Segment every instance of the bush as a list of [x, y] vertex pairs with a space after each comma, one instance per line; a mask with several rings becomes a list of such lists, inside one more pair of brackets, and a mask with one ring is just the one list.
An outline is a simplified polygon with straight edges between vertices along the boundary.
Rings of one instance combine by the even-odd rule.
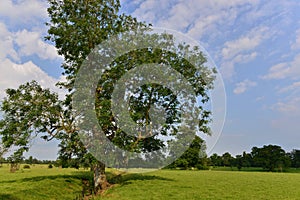
[[48, 166], [49, 169], [53, 168], [53, 166], [54, 165], [50, 164]]
[[197, 164], [195, 167], [199, 170], [208, 170], [209, 168], [209, 167], [201, 164]]
[[23, 169], [30, 169], [30, 166], [29, 165], [25, 165], [24, 164]]

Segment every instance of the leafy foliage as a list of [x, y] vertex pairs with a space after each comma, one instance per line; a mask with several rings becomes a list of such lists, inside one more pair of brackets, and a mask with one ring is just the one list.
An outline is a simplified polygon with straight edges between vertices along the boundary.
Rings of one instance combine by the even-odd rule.
[[[134, 30], [138, 28], [146, 29], [150, 27], [144, 23], [140, 23], [134, 18], [123, 14], [119, 15], [120, 1], [114, 1], [86, 0], [68, 1], [64, 0], [60, 1], [49, 0], [50, 6], [48, 9], [50, 20], [47, 24], [49, 27], [47, 39], [53, 41], [58, 50], [59, 54], [64, 56], [65, 60], [63, 67], [68, 81], [62, 84], [69, 89], [70, 93], [65, 102], [65, 103], [71, 110], [72, 92], [74, 91], [73, 84], [79, 70], [85, 59], [90, 60], [96, 55], [90, 55], [91, 51], [99, 44], [110, 37], [129, 30]], [[178, 54], [158, 49], [147, 48], [131, 52], [116, 59], [109, 67], [101, 78], [97, 91], [96, 109], [100, 125], [108, 138], [123, 149], [138, 152], [147, 152], [159, 149], [163, 146], [161, 141], [152, 137], [133, 137], [128, 135], [117, 127], [111, 111], [111, 97], [114, 83], [123, 75], [131, 69], [139, 65], [147, 63], [167, 64], [171, 66], [185, 77], [195, 89], [195, 93], [202, 98], [203, 103], [208, 101], [207, 91], [212, 88], [212, 83], [214, 79], [213, 72], [204, 66], [206, 60], [199, 48], [195, 47], [194, 48], [184, 44], [175, 45], [172, 35], [165, 34], [161, 35], [145, 35], [152, 43], [167, 44]], [[138, 123], [150, 124], [149, 109], [152, 104], [157, 103], [169, 106], [166, 110], [167, 116], [167, 122], [161, 134], [165, 136], [170, 129], [174, 130], [174, 134], [176, 134], [176, 126], [171, 124], [176, 122], [180, 113], [176, 112], [177, 103], [175, 95], [167, 89], [153, 84], [149, 84], [141, 87], [137, 93], [137, 97], [131, 99], [131, 118]], [[208, 123], [210, 122], [210, 112], [205, 110], [201, 107], [201, 114], [199, 122], [199, 129], [205, 133], [209, 133]], [[196, 63], [196, 67], [183, 58], [187, 56]], [[75, 138], [69, 141], [68, 143], [75, 143]], [[99, 49], [98, 53], [104, 49]], [[201, 72], [196, 70], [201, 68]]]
[[270, 171], [274, 171], [277, 168], [282, 169], [290, 166], [290, 163], [288, 158], [285, 152], [280, 146], [274, 145], [270, 145], [266, 146], [266, 145], [261, 148], [253, 147], [251, 153], [253, 158], [254, 164]]
[[180, 169], [197, 168], [204, 169], [207, 167], [206, 158], [206, 154], [205, 152], [206, 148], [205, 141], [200, 138], [199, 136], [195, 136], [195, 138], [188, 149], [174, 162], [170, 165], [165, 168], [182, 168]]
[[77, 73], [82, 63], [86, 58], [92, 49], [112, 35], [129, 30], [133, 27], [140, 26], [144, 26], [144, 24], [139, 22], [133, 17], [123, 14], [119, 15], [120, 5], [120, 0], [76, 0], [72, 1], [68, 0], [48, 0], [49, 3], [48, 14], [51, 20], [45, 24], [49, 27], [46, 39], [54, 42], [59, 54], [60, 55], [64, 56], [65, 61], [62, 66], [65, 71], [64, 73], [67, 77], [68, 82], [63, 84], [65, 86], [71, 90]]
[[297, 162], [300, 156], [296, 154], [300, 150], [294, 150], [290, 153], [286, 153], [280, 146], [276, 145], [265, 145], [261, 148], [257, 147], [253, 147], [251, 152], [246, 154], [245, 150], [242, 155], [238, 155], [234, 158], [228, 153], [226, 153], [221, 156], [214, 154], [209, 157], [211, 166], [235, 166], [240, 170], [243, 168], [247, 168], [252, 167], [257, 168], [261, 168], [266, 171], [283, 171], [290, 167], [294, 167], [297, 168]]
[[21, 85], [16, 89], [7, 89], [6, 91], [7, 97], [3, 100], [1, 109], [4, 113], [3, 119], [0, 122], [0, 134], [2, 137], [2, 145], [7, 149], [12, 148], [17, 149], [11, 157], [11, 160], [17, 162], [21, 160], [24, 152], [29, 150], [32, 140], [39, 135], [44, 139], [48, 141], [54, 139], [54, 138], [61, 141], [60, 146], [61, 155], [62, 159], [67, 160], [72, 158], [72, 156], [77, 155], [85, 154], [86, 151], [81, 142], [75, 143], [71, 143], [65, 142], [75, 138], [74, 141], [79, 141], [75, 126], [74, 125], [74, 118], [69, 116], [70, 111], [64, 108], [62, 101], [58, 99], [58, 95], [48, 89], [44, 89], [35, 81]]
[[49, 136], [42, 136], [46, 139], [51, 139], [62, 131], [61, 118], [63, 111], [59, 100], [57, 94], [53, 93], [48, 89], [43, 89], [37, 82], [33, 81], [30, 83], [20, 85], [18, 89], [7, 89], [6, 92], [7, 96], [2, 103], [1, 109], [4, 113], [4, 117], [0, 122], [0, 133], [2, 137], [2, 143], [5, 148], [17, 147], [18, 149], [15, 153], [15, 157], [21, 157], [24, 151], [28, 151], [31, 140], [39, 133], [47, 133]]

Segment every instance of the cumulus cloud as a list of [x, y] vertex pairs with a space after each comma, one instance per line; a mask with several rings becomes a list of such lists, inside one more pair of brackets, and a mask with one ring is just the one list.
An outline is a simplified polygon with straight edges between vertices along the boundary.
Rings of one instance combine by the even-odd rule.
[[18, 54], [14, 48], [14, 34], [8, 31], [6, 26], [5, 24], [0, 22], [0, 60], [2, 60], [6, 58], [7, 57], [9, 57], [15, 60], [19, 60], [20, 59], [18, 55]]
[[298, 79], [300, 76], [300, 54], [297, 54], [292, 61], [287, 62], [283, 62], [275, 65], [270, 68], [268, 73], [266, 75], [262, 76], [262, 78], [267, 80], [274, 79], [278, 79], [293, 78]]
[[[34, 60], [38, 62], [42, 60], [45, 62], [52, 60], [59, 61], [63, 60], [57, 53], [56, 49], [54, 46], [43, 41], [43, 23], [35, 27], [27, 26], [29, 24], [35, 19], [38, 21], [45, 17], [47, 4], [43, 1], [37, 0], [16, 1], [8, 0], [2, 0], [0, 4], [0, 73], [0, 98], [3, 98], [5, 94], [5, 89], [10, 88], [15, 88], [24, 83], [32, 80], [36, 80], [43, 86], [59, 92], [63, 95], [63, 92], [59, 91], [55, 86], [58, 80], [48, 75], [38, 66], [24, 57], [34, 56]], [[15, 22], [21, 24], [15, 27]], [[21, 27], [26, 26], [26, 29]]]
[[[147, 0], [143, 1], [137, 0], [130, 2], [126, 2], [129, 0], [123, 0], [125, 4], [130, 3], [131, 7], [136, 9], [130, 11], [132, 15], [143, 21], [149, 22], [156, 26], [173, 29], [187, 34], [197, 40], [200, 40], [210, 52], [215, 52], [212, 56], [220, 66], [222, 75], [229, 80], [234, 75], [237, 64], [246, 63], [256, 58], [260, 53], [258, 50], [264, 43], [282, 32], [278, 27], [279, 24], [284, 24], [291, 20], [287, 11], [291, 8], [296, 6], [289, 2], [275, 1], [263, 2], [259, 0], [250, 1], [238, 0], [220, 0], [216, 1], [198, 0], [187, 0], [183, 1], [179, 0]], [[245, 27], [250, 28], [248, 31]], [[232, 40], [235, 36], [237, 38]]]
[[226, 60], [225, 58], [223, 61], [222, 61], [220, 70], [223, 78], [229, 79], [230, 78], [235, 74], [235, 65], [239, 63], [239, 64], [244, 63], [246, 63], [250, 61], [255, 59], [257, 56], [257, 52], [253, 52], [251, 53], [239, 54], [234, 57], [234, 58]]
[[300, 81], [296, 81], [298, 82], [295, 82], [290, 85], [279, 89], [278, 92], [281, 93], [292, 92], [296, 91], [300, 91]]
[[37, 54], [40, 58], [45, 59], [52, 59], [50, 60], [56, 59], [59, 57], [56, 49], [54, 46], [46, 43], [41, 39], [42, 37], [40, 33], [38, 32], [32, 32], [27, 30], [23, 30], [16, 33], [15, 34], [15, 40], [16, 44], [20, 47], [19, 52], [21, 56], [27, 56]]
[[300, 49], [300, 30], [299, 28], [296, 32], [296, 37], [295, 42], [292, 43], [291, 48], [293, 50]]
[[284, 114], [291, 115], [300, 115], [300, 97], [295, 97], [284, 101], [281, 101], [272, 106], [272, 109], [280, 112]]
[[236, 87], [233, 92], [235, 93], [233, 94], [241, 94], [245, 92], [247, 92], [245, 91], [252, 87], [257, 86], [257, 83], [249, 80], [247, 79], [243, 81], [236, 84]]
[[231, 59], [236, 56], [245, 51], [250, 51], [254, 49], [259, 45], [260, 45], [264, 38], [267, 38], [269, 31], [270, 30], [266, 27], [262, 27], [258, 28], [255, 28], [252, 30], [246, 35], [239, 38], [235, 40], [226, 42], [224, 45], [225, 46], [222, 50], [222, 55], [224, 59]]
[[279, 101], [272, 106], [271, 105], [271, 109], [277, 111], [281, 112], [282, 114], [291, 115], [291, 114], [296, 115], [300, 115], [300, 81], [296, 81], [290, 84], [290, 85], [277, 88], [277, 92], [281, 97], [285, 97], [284, 98], [277, 100]]
[[[45, 88], [50, 88], [50, 89], [59, 93], [61, 97], [63, 96], [65, 91], [62, 91], [55, 86], [55, 85], [59, 80], [52, 77], [47, 74], [36, 65], [30, 61], [22, 64], [17, 64], [8, 59], [3, 60], [5, 61], [0, 61], [0, 99], [2, 99], [5, 95], [5, 90], [8, 88], [17, 88], [19, 85], [29, 81], [36, 80], [39, 84]], [[63, 79], [63, 77], [60, 78]]]
[[43, 59], [48, 59], [53, 60], [58, 59], [62, 59], [62, 57], [58, 55], [56, 48], [54, 46], [47, 43], [42, 40], [42, 33], [35, 31], [29, 31], [25, 29], [16, 32], [12, 32], [8, 30], [6, 25], [0, 22], [0, 61], [6, 58], [10, 58], [16, 61], [20, 61], [22, 56], [27, 56], [36, 55]]
[[222, 75], [226, 78], [230, 78], [235, 72], [235, 65], [239, 63], [246, 63], [256, 58], [257, 54], [255, 50], [258, 46], [262, 44], [266, 39], [270, 38], [273, 33], [272, 33], [268, 27], [262, 26], [264, 27], [256, 27], [254, 28], [245, 35], [235, 40], [229, 41], [227, 41], [224, 45], [223, 49], [221, 51], [222, 58], [221, 69]]
[[47, 16], [46, 8], [48, 6], [46, 1], [36, 0], [17, 1], [13, 0], [1, 0], [0, 13], [0, 17], [4, 17], [8, 18], [12, 21], [11, 22], [19, 24], [23, 23], [27, 23], [27, 24], [31, 23], [34, 19], [39, 19], [48, 17]]
[[138, 6], [131, 14], [141, 20], [152, 23], [157, 26], [174, 29], [180, 31], [187, 33], [196, 39], [201, 39], [204, 34], [211, 34], [217, 31], [223, 24], [231, 24], [235, 21], [238, 12], [238, 8], [242, 6], [255, 5], [260, 1], [256, 0], [248, 2], [241, 0], [224, 1], [226, 0], [211, 1], [203, 0], [184, 0], [186, 1], [176, 0], [172, 1], [168, 0], [147, 0], [143, 1], [134, 1], [133, 5]]

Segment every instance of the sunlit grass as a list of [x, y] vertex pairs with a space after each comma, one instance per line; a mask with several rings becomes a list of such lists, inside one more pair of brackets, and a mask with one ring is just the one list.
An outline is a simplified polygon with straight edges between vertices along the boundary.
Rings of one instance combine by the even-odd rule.
[[[110, 182], [114, 185], [100, 197], [94, 199], [117, 200], [167, 200], [172, 199], [185, 200], [196, 199], [194, 200], [209, 199], [299, 199], [300, 195], [300, 173], [243, 172], [235, 171], [197, 171], [163, 170], [140, 174], [128, 173], [120, 173], [117, 177], [114, 170], [108, 168]], [[55, 199], [62, 200], [75, 199], [80, 196], [83, 188], [82, 179], [90, 179], [91, 175], [89, 171], [70, 169], [64, 169], [58, 168], [48, 169], [47, 165], [39, 165], [33, 166], [29, 169], [21, 169], [15, 173], [9, 173], [9, 167], [5, 164], [0, 170], [0, 200], [42, 200]]]
[[150, 199], [155, 200], [168, 199], [188, 200], [193, 199], [197, 200], [202, 199], [282, 199], [300, 199], [300, 174], [283, 173], [249, 172], [211, 171], [177, 171], [163, 170], [144, 174], [131, 174], [125, 175], [118, 185], [107, 191], [104, 197], [97, 199], [124, 200], [141, 200]]
[[82, 177], [86, 176], [86, 172], [82, 170], [68, 169], [64, 169], [56, 168], [48, 169], [48, 165], [32, 165], [30, 169], [23, 169], [21, 165], [20, 170], [14, 173], [10, 173], [8, 165], [4, 164], [2, 168], [0, 168], [0, 199], [7, 200], [11, 199], [12, 200], [27, 200], [60, 199], [75, 199], [75, 197], [80, 195], [82, 191]]

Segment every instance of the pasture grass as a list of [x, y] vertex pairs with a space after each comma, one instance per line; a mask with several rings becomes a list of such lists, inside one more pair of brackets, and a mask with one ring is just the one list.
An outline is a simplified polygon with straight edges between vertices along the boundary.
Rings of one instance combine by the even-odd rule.
[[[109, 169], [108, 177], [113, 186], [105, 192], [102, 196], [94, 197], [94, 200], [170, 200], [175, 199], [181, 200], [224, 199], [300, 199], [300, 173], [285, 173], [229, 171], [203, 171], [163, 170], [140, 174], [130, 173], [115, 176], [116, 171]], [[76, 200], [80, 196], [83, 188], [82, 179], [91, 179], [91, 172], [83, 170], [53, 168], [48, 170], [47, 165], [35, 165], [28, 169], [19, 168], [21, 169], [15, 173], [9, 173], [9, 167], [5, 164], [0, 170], [0, 200], [53, 200]]]
[[0, 169], [0, 200], [47, 200], [63, 200], [74, 199], [82, 193], [83, 186], [82, 179], [88, 179], [89, 173], [88, 171], [72, 169], [66, 169], [56, 168], [48, 169], [48, 165], [31, 165], [29, 169], [23, 169], [23, 166], [21, 165], [20, 169], [14, 173], [9, 173], [9, 167], [7, 164], [3, 164], [3, 165]]
[[221, 199], [275, 199], [300, 199], [300, 174], [292, 173], [251, 172], [225, 171], [192, 171], [170, 170], [163, 170], [144, 174], [125, 174], [122, 178], [115, 186], [107, 191], [102, 198], [98, 197], [97, 199], [114, 200], [168, 200], [172, 199], [185, 200], [193, 200], [210, 199], [214, 200]]

